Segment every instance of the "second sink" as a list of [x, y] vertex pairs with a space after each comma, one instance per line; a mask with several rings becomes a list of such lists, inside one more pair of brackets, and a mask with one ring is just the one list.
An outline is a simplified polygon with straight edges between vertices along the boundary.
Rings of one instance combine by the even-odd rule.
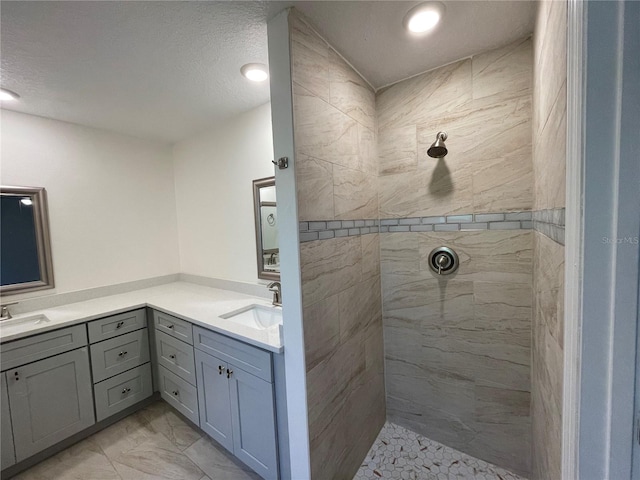
[[282, 310], [279, 308], [253, 304], [231, 312], [221, 315], [220, 317], [243, 325], [262, 330], [267, 329], [275, 325], [282, 324]]

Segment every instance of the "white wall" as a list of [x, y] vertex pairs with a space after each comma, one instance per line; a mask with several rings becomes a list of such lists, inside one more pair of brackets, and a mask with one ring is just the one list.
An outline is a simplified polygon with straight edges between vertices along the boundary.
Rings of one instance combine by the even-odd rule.
[[256, 179], [274, 175], [270, 104], [265, 104], [197, 136], [175, 144], [173, 149], [181, 272], [191, 274], [236, 281], [258, 283], [252, 181]]
[[38, 292], [39, 295], [66, 292], [176, 273], [179, 269], [178, 244], [171, 147], [91, 128], [14, 112], [1, 110], [1, 152], [0, 181], [4, 185], [41, 186], [47, 189], [56, 289]]

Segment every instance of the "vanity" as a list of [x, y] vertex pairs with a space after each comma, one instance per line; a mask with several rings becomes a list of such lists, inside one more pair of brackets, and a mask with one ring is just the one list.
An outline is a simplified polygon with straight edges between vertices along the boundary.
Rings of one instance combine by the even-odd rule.
[[288, 478], [288, 449], [281, 310], [264, 299], [183, 282], [169, 284], [58, 307], [17, 317], [0, 324], [2, 477], [7, 478], [132, 413], [160, 397], [178, 412], [265, 479]]

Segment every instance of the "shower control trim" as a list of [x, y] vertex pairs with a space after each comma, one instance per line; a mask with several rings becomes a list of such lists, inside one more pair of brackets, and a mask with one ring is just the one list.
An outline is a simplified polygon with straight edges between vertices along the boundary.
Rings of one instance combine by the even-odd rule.
[[437, 275], [448, 275], [455, 272], [459, 266], [459, 258], [455, 251], [451, 248], [442, 246], [443, 247], [438, 247], [432, 250], [429, 255], [429, 266]]

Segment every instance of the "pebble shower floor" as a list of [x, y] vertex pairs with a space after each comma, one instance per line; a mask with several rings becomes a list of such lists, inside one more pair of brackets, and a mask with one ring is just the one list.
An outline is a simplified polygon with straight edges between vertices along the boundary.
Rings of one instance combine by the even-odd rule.
[[389, 422], [386, 422], [375, 442], [353, 480], [388, 479], [435, 480], [456, 480], [460, 479], [493, 480], [525, 480], [524, 478], [491, 464], [448, 447], [409, 430]]

